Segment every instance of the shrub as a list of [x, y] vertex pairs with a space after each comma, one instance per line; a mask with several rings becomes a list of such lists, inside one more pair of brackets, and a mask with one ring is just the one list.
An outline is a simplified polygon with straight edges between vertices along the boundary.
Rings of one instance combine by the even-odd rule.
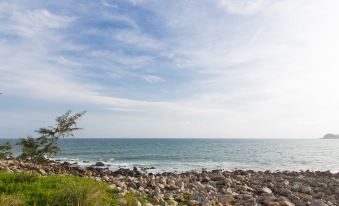
[[22, 152], [19, 156], [20, 159], [24, 159], [40, 163], [45, 161], [51, 156], [57, 153], [60, 149], [58, 145], [58, 141], [60, 137], [74, 136], [73, 135], [74, 132], [81, 129], [77, 127], [77, 122], [81, 116], [85, 115], [85, 112], [77, 113], [71, 116], [71, 111], [69, 111], [64, 114], [56, 118], [56, 126], [52, 128], [52, 126], [41, 128], [36, 131], [40, 136], [36, 138], [29, 136], [19, 140], [18, 144], [21, 148]]
[[12, 148], [12, 144], [11, 146], [10, 142], [5, 142], [4, 144], [0, 144], [0, 159], [4, 159], [12, 156], [11, 150]]

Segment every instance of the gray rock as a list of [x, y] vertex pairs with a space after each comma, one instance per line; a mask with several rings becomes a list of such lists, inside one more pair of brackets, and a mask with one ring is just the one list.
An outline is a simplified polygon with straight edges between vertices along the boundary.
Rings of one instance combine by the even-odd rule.
[[312, 190], [310, 186], [302, 186], [301, 189], [302, 193], [310, 193]]
[[292, 191], [297, 192], [301, 191], [301, 183], [297, 182], [295, 182], [294, 184], [293, 182], [292, 188], [291, 186]]
[[272, 192], [272, 190], [266, 187], [262, 187], [264, 188], [261, 188], [261, 192], [264, 193], [266, 193], [271, 194]]
[[321, 200], [313, 200], [309, 206], [329, 206]]
[[104, 166], [106, 165], [102, 162], [96, 162], [94, 166], [101, 166], [99, 167]]

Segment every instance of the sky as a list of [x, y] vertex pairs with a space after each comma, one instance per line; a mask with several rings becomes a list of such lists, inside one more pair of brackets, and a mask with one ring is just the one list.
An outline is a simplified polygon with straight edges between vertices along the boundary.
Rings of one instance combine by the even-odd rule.
[[87, 111], [79, 125], [84, 128], [76, 137], [99, 138], [319, 138], [327, 133], [339, 133], [339, 23], [339, 1], [335, 0], [126, 0], [99, 0], [95, 1], [73, 0], [48, 1], [42, 0], [1, 0], [0, 5], [0, 93], [0, 138], [15, 138], [34, 134], [34, 129], [54, 124], [54, 118], [68, 110], [76, 112]]

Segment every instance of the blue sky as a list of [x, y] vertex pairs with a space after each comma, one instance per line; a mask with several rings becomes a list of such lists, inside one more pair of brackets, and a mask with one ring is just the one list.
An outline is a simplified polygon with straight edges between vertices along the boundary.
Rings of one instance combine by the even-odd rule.
[[335, 0], [318, 1], [314, 0], [257, 0], [165, 1], [159, 0], [37, 1], [0, 1], [0, 92], [4, 93], [0, 98], [0, 137], [20, 137], [30, 134], [37, 128], [53, 123], [54, 117], [70, 109], [74, 111], [89, 111], [80, 124], [85, 128], [78, 137], [147, 137], [166, 138], [170, 137], [225, 138], [317, 138], [328, 132], [339, 133], [339, 98], [337, 94], [339, 75], [339, 32], [337, 8], [339, 3]]

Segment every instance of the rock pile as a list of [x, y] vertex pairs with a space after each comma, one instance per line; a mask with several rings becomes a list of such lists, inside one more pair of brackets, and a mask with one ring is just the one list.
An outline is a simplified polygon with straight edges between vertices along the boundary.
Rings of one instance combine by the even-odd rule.
[[[116, 171], [111, 171], [107, 168], [89, 167], [83, 169], [67, 163], [60, 164], [51, 162], [48, 166], [34, 165], [28, 162], [23, 162], [15, 160], [0, 161], [0, 169], [10, 172], [30, 172], [42, 175], [52, 175], [56, 174], [85, 176], [106, 182], [113, 188], [119, 191], [121, 195], [131, 192], [142, 196], [146, 196], [150, 198], [150, 203], [143, 204], [145, 206], [160, 205], [182, 205], [195, 206], [222, 205], [229, 206], [233, 205], [242, 206], [330, 206], [339, 205], [339, 173], [335, 174], [328, 172], [313, 172], [309, 171], [291, 172], [286, 171], [280, 172], [260, 171], [258, 172], [249, 170], [245, 171], [240, 170], [230, 171], [217, 170], [196, 172], [192, 171], [181, 173], [168, 173], [156, 174], [140, 172], [136, 167], [132, 170], [128, 169], [120, 169]], [[142, 205], [139, 201], [133, 205]]]

